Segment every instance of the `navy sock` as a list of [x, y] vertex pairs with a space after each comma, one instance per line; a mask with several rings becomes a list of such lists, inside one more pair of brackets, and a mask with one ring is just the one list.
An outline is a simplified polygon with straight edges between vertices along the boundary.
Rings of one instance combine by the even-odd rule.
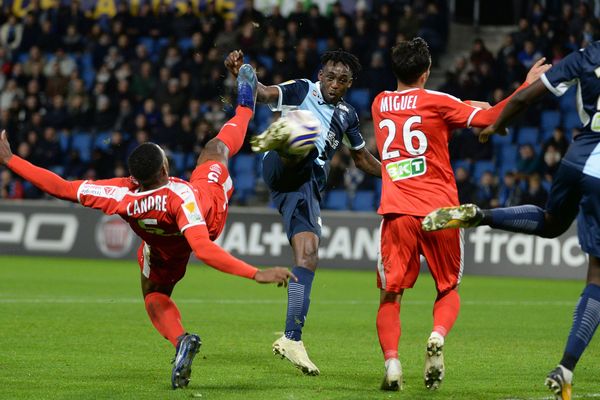
[[560, 364], [573, 372], [576, 364], [592, 338], [596, 329], [600, 322], [600, 286], [592, 284], [588, 284], [584, 290], [574, 311], [573, 324], [568, 339], [563, 357]]
[[301, 340], [302, 331], [310, 303], [310, 295], [312, 284], [314, 277], [314, 272], [306, 268], [297, 266], [292, 269], [292, 273], [298, 278], [298, 282], [294, 282], [290, 280], [288, 288], [288, 301], [286, 321], [285, 334], [286, 338], [297, 341]]
[[494, 228], [515, 232], [533, 234], [538, 234], [543, 230], [545, 218], [544, 210], [539, 207], [532, 205], [519, 206], [503, 208], [499, 208], [483, 211], [484, 215], [482, 223]]

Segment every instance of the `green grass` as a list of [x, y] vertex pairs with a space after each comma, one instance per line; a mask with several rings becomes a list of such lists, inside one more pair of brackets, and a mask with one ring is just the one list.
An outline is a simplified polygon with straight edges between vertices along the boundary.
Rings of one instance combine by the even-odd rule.
[[[435, 294], [430, 276], [422, 275], [414, 290], [408, 291], [402, 309], [402, 334], [400, 353], [405, 375], [405, 390], [399, 394], [378, 391], [384, 369], [374, 323], [378, 299], [374, 272], [319, 271], [313, 286], [312, 304], [304, 336], [310, 355], [323, 374], [318, 377], [306, 377], [286, 362], [272, 356], [270, 346], [283, 329], [286, 290], [272, 286], [263, 286], [204, 267], [191, 266], [173, 296], [180, 308], [186, 329], [200, 334], [204, 344], [195, 362], [189, 389], [176, 391], [170, 389], [170, 361], [175, 350], [157, 334], [147, 318], [139, 289], [139, 270], [135, 262], [5, 257], [0, 257], [0, 399], [22, 399], [236, 399], [538, 399], [549, 398], [543, 384], [544, 376], [559, 361], [570, 325], [573, 308], [584, 282], [491, 278], [466, 276], [461, 289], [463, 304], [460, 317], [446, 343], [446, 378], [439, 392], [428, 392], [422, 382], [424, 347], [431, 328], [431, 303]], [[597, 398], [600, 348], [596, 337], [577, 367], [574, 390], [577, 398]]]

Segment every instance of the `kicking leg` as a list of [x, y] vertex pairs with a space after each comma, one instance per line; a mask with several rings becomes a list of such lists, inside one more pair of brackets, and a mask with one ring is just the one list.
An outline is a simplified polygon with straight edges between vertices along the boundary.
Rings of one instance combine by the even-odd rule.
[[273, 344], [273, 352], [286, 358], [307, 375], [318, 375], [320, 371], [313, 362], [309, 359], [301, 339], [302, 335], [302, 329], [304, 325], [310, 304], [310, 294], [318, 259], [318, 250], [319, 238], [314, 232], [300, 232], [293, 236], [291, 242], [294, 254], [295, 267], [291, 270], [297, 278], [298, 282], [290, 282], [288, 289], [288, 301], [285, 334]]
[[403, 290], [398, 293], [388, 292], [382, 289], [380, 293], [380, 303], [377, 315], [376, 323], [378, 336], [385, 362], [385, 375], [380, 389], [395, 391], [402, 389], [403, 379], [402, 367], [398, 355], [398, 347], [401, 334], [400, 305]]
[[209, 141], [198, 158], [197, 165], [212, 160], [220, 162], [227, 166], [228, 160], [236, 154], [242, 147], [249, 123], [253, 116], [256, 98], [257, 88], [257, 79], [254, 71], [250, 65], [245, 64], [241, 67], [237, 78], [238, 88], [238, 98], [235, 116], [225, 123], [217, 136]]

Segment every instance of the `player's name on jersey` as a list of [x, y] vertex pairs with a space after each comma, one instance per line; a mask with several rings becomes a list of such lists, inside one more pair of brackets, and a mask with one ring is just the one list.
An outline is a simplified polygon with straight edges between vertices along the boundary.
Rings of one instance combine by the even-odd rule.
[[416, 95], [407, 95], [395, 94], [390, 96], [385, 96], [381, 99], [380, 106], [380, 112], [399, 111], [412, 109], [416, 109], [418, 96]]
[[150, 196], [140, 199], [136, 199], [128, 204], [126, 208], [128, 217], [129, 216], [140, 214], [153, 210], [157, 211], [166, 212], [167, 199], [167, 195], [153, 195], [155, 196]]

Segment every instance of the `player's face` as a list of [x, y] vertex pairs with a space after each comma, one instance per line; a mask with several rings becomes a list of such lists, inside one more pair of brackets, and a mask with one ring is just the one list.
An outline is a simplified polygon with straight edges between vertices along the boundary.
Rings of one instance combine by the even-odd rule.
[[340, 101], [352, 84], [352, 74], [349, 67], [341, 63], [336, 63], [329, 61], [323, 68], [319, 73], [319, 80], [321, 84], [321, 90], [324, 100], [328, 103], [334, 104]]

